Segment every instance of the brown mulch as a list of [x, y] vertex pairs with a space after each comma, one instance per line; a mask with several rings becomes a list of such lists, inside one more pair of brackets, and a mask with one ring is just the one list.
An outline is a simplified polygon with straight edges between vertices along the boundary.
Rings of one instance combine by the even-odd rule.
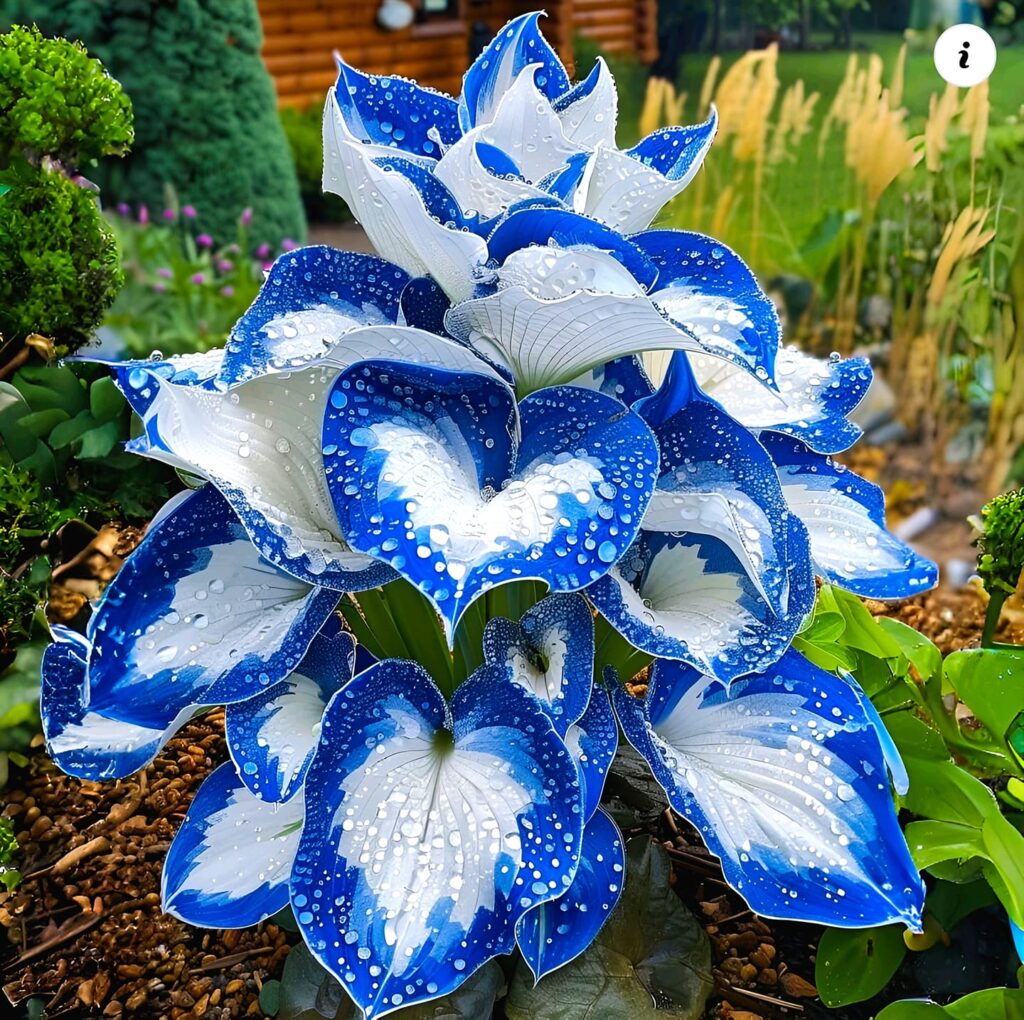
[[15, 819], [23, 854], [18, 863], [25, 877], [16, 891], [0, 898], [0, 920], [9, 944], [0, 951], [3, 990], [12, 1004], [34, 996], [45, 999], [47, 1018], [140, 1016], [160, 1020], [225, 1020], [237, 1017], [263, 1017], [257, 1000], [263, 981], [279, 976], [289, 949], [287, 932], [268, 922], [246, 931], [208, 931], [187, 925], [160, 910], [160, 878], [164, 854], [201, 780], [227, 756], [223, 735], [223, 711], [216, 711], [182, 729], [148, 768], [127, 780], [107, 783], [84, 782], [61, 774], [43, 754], [35, 755], [20, 788], [4, 790], [4, 814]]

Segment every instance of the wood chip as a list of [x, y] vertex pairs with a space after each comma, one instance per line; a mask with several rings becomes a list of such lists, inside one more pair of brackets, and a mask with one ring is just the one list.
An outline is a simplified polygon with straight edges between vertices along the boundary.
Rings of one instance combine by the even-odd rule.
[[794, 997], [817, 997], [818, 993], [815, 987], [807, 981], [791, 971], [787, 971], [786, 973], [782, 974], [779, 980], [786, 994]]

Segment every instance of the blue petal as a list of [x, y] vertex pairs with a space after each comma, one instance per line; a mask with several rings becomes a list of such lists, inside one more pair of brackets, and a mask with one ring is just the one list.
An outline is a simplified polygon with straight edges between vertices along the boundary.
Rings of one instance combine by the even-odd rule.
[[816, 567], [828, 580], [861, 596], [878, 599], [892, 599], [913, 596], [934, 586], [938, 578], [937, 567], [894, 536], [886, 528], [884, 495], [881, 489], [830, 458], [812, 451], [800, 441], [777, 435], [764, 435], [764, 444], [776, 465], [784, 494], [792, 512], [802, 519], [810, 535], [811, 551]]
[[700, 387], [727, 410], [735, 419], [754, 431], [778, 432], [798, 438], [820, 453], [835, 453], [847, 449], [861, 436], [861, 429], [846, 418], [863, 397], [871, 380], [871, 367], [865, 358], [840, 359], [836, 356], [826, 360], [814, 358], [792, 348], [781, 348], [777, 353], [772, 387], [744, 366], [704, 354], [692, 354], [689, 359]]
[[569, 80], [561, 61], [539, 31], [539, 13], [529, 13], [510, 21], [494, 38], [475, 61], [464, 77], [463, 92], [458, 104], [459, 119], [464, 132], [491, 120], [501, 98], [524, 68], [535, 63], [541, 65], [535, 77], [537, 88], [552, 101], [569, 91]]
[[228, 748], [242, 781], [254, 795], [265, 801], [283, 802], [291, 799], [300, 790], [313, 755], [324, 709], [330, 699], [352, 676], [355, 656], [354, 640], [342, 631], [339, 618], [333, 615], [313, 641], [299, 665], [288, 677], [250, 699], [227, 707], [225, 725]]
[[782, 330], [774, 305], [761, 288], [755, 276], [736, 254], [719, 242], [700, 234], [676, 230], [655, 230], [634, 235], [630, 238], [659, 268], [659, 277], [650, 297], [664, 313], [698, 337], [709, 350], [744, 356], [755, 368], [763, 368], [771, 377]]
[[[127, 443], [127, 449], [212, 481], [232, 506], [249, 537], [268, 561], [309, 584], [347, 592], [385, 584], [395, 576], [386, 566], [354, 552], [338, 537], [335, 516], [323, 477], [320, 430], [327, 391], [337, 371], [325, 365], [299, 371], [273, 373], [250, 380], [227, 393], [199, 386], [178, 386], [143, 368], [117, 372], [116, 378], [130, 404], [143, 420], [144, 433]], [[439, 343], [476, 365], [479, 360], [452, 342], [403, 327], [361, 327], [346, 334], [341, 342], [372, 352], [404, 343], [412, 336], [413, 349], [427, 352]]]
[[564, 202], [569, 200], [582, 180], [589, 161], [589, 156], [585, 153], [577, 153], [568, 158], [565, 165], [553, 171], [538, 183], [539, 188]]
[[526, 910], [561, 894], [571, 883], [578, 863], [582, 831], [578, 785], [572, 760], [535, 699], [511, 682], [506, 670], [485, 666], [455, 692], [450, 715], [444, 699], [422, 667], [412, 662], [386, 660], [357, 676], [328, 705], [318, 748], [306, 785], [320, 794], [310, 802], [292, 877], [291, 903], [309, 949], [340, 981], [368, 1018], [441, 996], [456, 988], [487, 960], [513, 949], [515, 923]]
[[345, 332], [361, 325], [397, 323], [401, 295], [410, 278], [402, 268], [370, 254], [340, 251], [325, 245], [314, 245], [283, 254], [274, 263], [255, 300], [235, 326], [227, 340], [219, 382], [227, 387], [272, 371], [291, 371], [328, 352], [334, 342]]
[[592, 684], [594, 661], [594, 627], [591, 612], [585, 599], [575, 594], [554, 594], [538, 602], [517, 622], [502, 617], [489, 620], [483, 635], [483, 651], [486, 664], [509, 667], [514, 681], [537, 696], [541, 701], [559, 735], [564, 737], [569, 727], [580, 720], [587, 707]]
[[162, 731], [179, 713], [196, 705], [229, 703], [249, 698], [291, 673], [338, 602], [337, 593], [313, 587], [279, 571], [261, 559], [228, 504], [212, 486], [206, 486], [180, 501], [152, 527], [106, 590], [89, 623], [88, 634], [93, 646], [89, 662], [89, 708], [109, 717]]
[[669, 376], [658, 395], [639, 401], [634, 409], [654, 428], [661, 453], [661, 476], [643, 525], [645, 531], [698, 533], [716, 537], [725, 543], [743, 565], [749, 577], [773, 612], [786, 615], [791, 568], [799, 563], [804, 571], [803, 587], [811, 585], [810, 555], [806, 542], [791, 549], [788, 508], [770, 456], [748, 430], [728, 416], [717, 404], [704, 398], [694, 384], [690, 386], [690, 399], [664, 420], [663, 396], [673, 381], [675, 366], [688, 364], [674, 356]]
[[647, 136], [626, 152], [629, 155], [672, 181], [677, 181], [691, 175], [703, 160], [712, 143], [718, 127], [717, 113], [713, 110], [707, 121], [695, 126], [661, 128]]
[[523, 179], [522, 172], [512, 159], [502, 150], [496, 146], [484, 141], [479, 141], [475, 143], [477, 155], [484, 168], [490, 173], [496, 176], [508, 176]]
[[584, 818], [591, 819], [599, 807], [606, 779], [618, 746], [618, 729], [607, 692], [603, 686], [595, 683], [587, 710], [579, 721], [570, 727], [565, 737], [566, 743], [573, 753], [579, 767], [585, 795]]
[[424, 207], [431, 217], [447, 227], [459, 230], [473, 230], [479, 233], [483, 231], [478, 217], [474, 215], [465, 215], [456, 198], [451, 191], [432, 171], [398, 155], [377, 157], [373, 159], [374, 164], [388, 171], [399, 173], [413, 184], [423, 201]]
[[442, 148], [453, 144], [461, 135], [456, 101], [446, 94], [424, 87], [400, 77], [369, 75], [355, 69], [338, 59], [339, 76], [334, 96], [351, 134], [364, 141], [390, 146], [421, 156], [438, 159]]
[[637, 416], [603, 394], [574, 387], [555, 387], [532, 394], [519, 404], [521, 443], [515, 450], [516, 410], [510, 390], [490, 378], [385, 362], [366, 362], [343, 373], [336, 382], [324, 426], [325, 469], [341, 528], [353, 546], [393, 566], [433, 601], [451, 635], [467, 606], [488, 588], [505, 581], [530, 578], [546, 581], [554, 591], [577, 591], [605, 573], [628, 546], [640, 524], [658, 467], [654, 437]]
[[636, 402], [653, 394], [654, 388], [647, 376], [640, 359], [633, 354], [607, 362], [574, 381], [575, 385], [589, 386], [617, 399], [631, 408]]
[[163, 870], [162, 893], [163, 910], [193, 925], [212, 928], [244, 928], [255, 924], [282, 909], [288, 902], [288, 883], [299, 838], [304, 809], [302, 796], [282, 805], [259, 800], [241, 783], [232, 764], [227, 762], [211, 773], [200, 787], [168, 851]]
[[431, 333], [444, 335], [444, 317], [450, 306], [449, 300], [438, 284], [428, 277], [417, 277], [410, 282], [402, 293], [401, 302], [401, 311], [407, 325]]
[[[116, 374], [132, 381], [132, 386], [120, 388], [133, 388], [135, 384], [143, 385], [151, 373], [177, 385], [197, 386], [213, 389], [222, 369], [225, 352], [221, 347], [197, 354], [174, 355], [165, 359], [158, 356], [144, 359], [127, 360], [90, 356], [87, 349], [68, 359], [106, 365]], [[133, 408], [138, 413], [142, 413], [133, 403]]]
[[40, 710], [48, 754], [65, 773], [93, 781], [126, 777], [149, 764], [173, 733], [191, 714], [191, 709], [170, 720], [167, 726], [152, 728], [114, 720], [90, 709], [87, 664], [91, 646], [85, 638], [57, 624], [52, 629], [54, 642], [46, 647], [42, 656]]
[[615, 692], [616, 711], [628, 740], [646, 758], [674, 808], [696, 825], [710, 850], [720, 857], [727, 880], [760, 915], [855, 928], [901, 921], [919, 930], [925, 890], [902, 836], [887, 782], [885, 763], [873, 724], [852, 689], [842, 680], [819, 669], [790, 651], [771, 670], [736, 681], [727, 692], [720, 684], [678, 663], [658, 662], [652, 672], [647, 698], [643, 705], [619, 686]]
[[611, 573], [590, 586], [586, 593], [608, 622], [636, 647], [652, 655], [686, 662], [726, 683], [754, 670], [766, 668], [786, 650], [813, 604], [814, 590], [813, 577], [807, 569], [805, 531], [800, 522], [790, 515], [786, 547], [796, 550], [789, 565], [789, 588], [786, 612], [779, 615], [767, 604], [742, 563], [722, 540], [705, 535], [643, 532]]
[[495, 229], [488, 240], [489, 256], [500, 265], [513, 253], [530, 246], [554, 244], [563, 248], [594, 248], [607, 253], [624, 266], [644, 289], [648, 289], [657, 281], [658, 268], [637, 246], [614, 230], [587, 217], [563, 209], [533, 206], [514, 207]]
[[1018, 958], [1024, 965], [1024, 929], [1022, 929], [1014, 922], [1010, 920], [1011, 933]]
[[589, 947], [614, 909], [621, 895], [625, 862], [621, 836], [616, 825], [603, 810], [599, 810], [584, 827], [581, 861], [572, 885], [559, 899], [535, 907], [521, 918], [516, 928], [517, 943], [536, 980], [569, 963]]

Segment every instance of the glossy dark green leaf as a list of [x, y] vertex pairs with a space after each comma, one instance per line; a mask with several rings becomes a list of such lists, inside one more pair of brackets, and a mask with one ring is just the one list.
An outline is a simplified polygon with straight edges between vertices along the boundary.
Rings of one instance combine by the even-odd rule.
[[929, 892], [926, 901], [926, 910], [935, 917], [945, 930], [950, 931], [967, 916], [976, 910], [994, 905], [997, 901], [991, 887], [983, 880], [978, 880], [965, 884], [957, 884], [946, 881], [937, 881]]
[[1002, 740], [1016, 718], [1024, 709], [1024, 650], [1019, 652], [999, 649], [972, 649], [949, 654], [944, 663], [944, 676], [960, 699], [995, 738]]
[[281, 982], [277, 980], [269, 980], [264, 982], [259, 995], [259, 1004], [262, 1011], [268, 1016], [273, 1017], [277, 1016], [280, 1007], [281, 989]]
[[12, 381], [14, 386], [22, 395], [33, 410], [41, 410], [57, 408], [64, 410], [71, 417], [86, 408], [88, 400], [83, 383], [67, 365], [26, 366], [18, 371]]
[[701, 925], [683, 905], [670, 884], [670, 864], [662, 847], [645, 837], [635, 837], [627, 846], [627, 871], [623, 894], [617, 909], [590, 948], [577, 959], [542, 979], [536, 986], [525, 962], [521, 962], [514, 974], [506, 1006], [508, 1020], [575, 1020], [582, 1017], [622, 1017], [631, 1020], [696, 1020], [703, 1015], [705, 1001], [712, 987], [710, 947]]
[[120, 423], [116, 421], [110, 421], [88, 431], [81, 437], [78, 447], [78, 458], [83, 459], [98, 459], [106, 456], [113, 451], [124, 437], [121, 430]]
[[944, 1007], [930, 1002], [919, 1000], [906, 1000], [892, 1003], [877, 1014], [876, 1020], [1022, 1020], [1024, 1016], [1024, 990], [1007, 988], [990, 988], [971, 993]]
[[105, 421], [112, 420], [120, 415], [126, 404], [125, 398], [118, 389], [112, 377], [104, 376], [91, 383], [89, 387], [89, 406], [92, 414], [98, 421]]
[[833, 1008], [869, 999], [883, 990], [899, 967], [907, 951], [903, 938], [904, 925], [898, 924], [859, 929], [845, 929], [827, 928], [821, 938], [817, 951], [814, 983], [824, 1004]]
[[937, 674], [942, 666], [942, 656], [936, 645], [924, 635], [900, 621], [885, 617], [877, 619], [877, 625], [896, 642], [904, 656], [914, 665], [922, 679]]

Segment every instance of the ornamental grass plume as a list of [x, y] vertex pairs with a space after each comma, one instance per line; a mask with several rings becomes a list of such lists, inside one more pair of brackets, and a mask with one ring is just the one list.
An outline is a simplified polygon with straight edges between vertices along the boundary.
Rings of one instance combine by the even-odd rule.
[[[621, 833], [600, 802], [622, 729], [677, 809], [698, 828], [732, 884], [759, 914], [857, 927], [898, 922], [919, 930], [925, 891], [898, 825], [892, 791], [906, 792], [905, 771], [873, 703], [852, 678], [825, 673], [790, 647], [813, 605], [818, 577], [865, 596], [897, 598], [928, 589], [937, 571], [886, 529], [882, 491], [835, 460], [861, 433], [848, 417], [871, 381], [865, 359], [816, 359], [783, 344], [776, 310], [742, 260], [723, 244], [696, 232], [650, 228], [660, 209], [694, 179], [715, 137], [717, 114], [696, 126], [660, 128], [625, 151], [615, 145], [616, 86], [603, 60], [574, 85], [531, 14], [508, 23], [467, 72], [459, 99], [340, 63], [324, 112], [325, 186], [345, 199], [378, 252], [375, 256], [312, 245], [282, 254], [222, 350], [113, 364], [115, 379], [143, 423], [130, 451], [169, 463], [203, 484], [170, 500], [96, 606], [84, 633], [58, 627], [43, 660], [42, 712], [49, 749], [62, 769], [97, 780], [140, 769], [197, 710], [225, 704], [229, 760], [205, 780], [166, 856], [164, 908], [195, 925], [243, 928], [290, 905], [307, 948], [369, 1018], [451, 994], [492, 958], [515, 952], [537, 980], [587, 952], [621, 897], [625, 864]], [[650, 666], [646, 697], [634, 698], [624, 682]], [[667, 353], [656, 379], [642, 368], [648, 352]]]

